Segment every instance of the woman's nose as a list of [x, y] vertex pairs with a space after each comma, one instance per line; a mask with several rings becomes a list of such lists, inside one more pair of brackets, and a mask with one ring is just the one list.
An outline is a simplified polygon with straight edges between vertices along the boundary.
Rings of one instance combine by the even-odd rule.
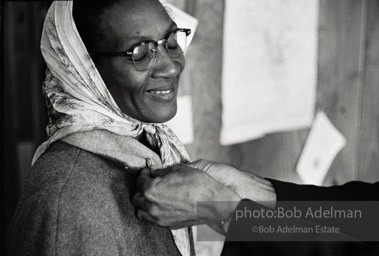
[[159, 45], [157, 48], [157, 59], [155, 64], [153, 68], [153, 77], [162, 78], [175, 78], [182, 72], [185, 63], [184, 56], [180, 56], [176, 58], [172, 58], [163, 45]]

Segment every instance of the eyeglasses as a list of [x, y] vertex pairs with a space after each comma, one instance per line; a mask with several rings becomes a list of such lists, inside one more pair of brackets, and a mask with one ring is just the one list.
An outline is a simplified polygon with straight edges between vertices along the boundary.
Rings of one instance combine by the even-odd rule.
[[103, 56], [124, 56], [128, 57], [132, 60], [137, 71], [142, 71], [147, 70], [153, 67], [157, 59], [157, 48], [161, 43], [172, 58], [177, 58], [185, 52], [187, 45], [187, 36], [191, 34], [191, 29], [178, 28], [163, 39], [157, 41], [153, 40], [147, 40], [139, 43], [128, 50], [123, 52], [100, 52], [96, 51], [91, 53], [93, 54]]

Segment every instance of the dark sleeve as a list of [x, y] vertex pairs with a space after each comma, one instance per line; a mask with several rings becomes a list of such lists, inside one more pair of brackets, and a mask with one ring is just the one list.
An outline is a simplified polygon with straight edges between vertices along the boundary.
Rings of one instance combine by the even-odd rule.
[[[288, 241], [278, 241], [269, 237], [264, 241], [258, 239], [254, 240], [253, 233], [245, 230], [255, 226], [263, 225], [268, 228], [268, 224], [262, 223], [261, 219], [250, 219], [248, 223], [237, 223], [235, 218], [232, 218], [222, 251], [221, 256], [241, 256], [254, 255], [269, 256], [273, 255], [280, 256], [300, 256], [329, 255], [338, 256], [355, 255], [366, 256], [379, 255], [379, 242], [352, 241], [348, 240], [335, 241], [338, 234], [330, 236], [331, 239], [325, 239], [325, 237], [320, 242], [317, 238], [317, 236], [328, 236], [328, 234], [314, 234], [314, 240], [304, 241], [295, 234], [288, 234]], [[308, 226], [305, 220], [301, 219], [294, 219], [286, 221], [284, 218], [280, 226]], [[246, 210], [243, 203], [248, 202], [253, 205], [257, 203], [245, 199], [241, 201], [236, 210], [241, 212]], [[269, 209], [261, 204], [257, 209], [262, 208]], [[342, 238], [346, 237], [345, 234], [340, 234]], [[353, 234], [347, 234], [353, 239]], [[241, 237], [245, 234], [248, 236]]]
[[[233, 220], [230, 225], [221, 256], [256, 255], [297, 255], [301, 256], [312, 255], [375, 255], [379, 255], [379, 244], [376, 242], [318, 242], [277, 242], [279, 241], [263, 242], [254, 241], [246, 242], [230, 241], [231, 231], [236, 228], [236, 224]], [[299, 185], [292, 183], [268, 179], [273, 185], [276, 191], [278, 201], [375, 201], [379, 200], [379, 182], [373, 183], [368, 183], [357, 181], [349, 182], [341, 186], [323, 187], [308, 185]], [[298, 221], [301, 222], [300, 218]]]
[[379, 200], [379, 182], [372, 183], [368, 183], [359, 181], [353, 181], [339, 186], [323, 187], [311, 185], [300, 185], [292, 183], [280, 181], [272, 179], [267, 179], [272, 183], [275, 189], [277, 197], [277, 201], [375, 201]]

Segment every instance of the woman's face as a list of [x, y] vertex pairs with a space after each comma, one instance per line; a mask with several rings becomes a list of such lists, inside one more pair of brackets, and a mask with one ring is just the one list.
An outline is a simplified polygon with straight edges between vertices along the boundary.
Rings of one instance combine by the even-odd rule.
[[[183, 55], [173, 60], [161, 44], [157, 49], [157, 59], [154, 66], [148, 70], [142, 71], [137, 71], [133, 63], [128, 57], [110, 56], [105, 56], [97, 57], [94, 61], [108, 89], [121, 110], [129, 116], [144, 122], [159, 123], [168, 121], [175, 116], [177, 109], [177, 94], [180, 75], [184, 68], [185, 64], [185, 60]], [[144, 40], [153, 40], [157, 41], [164, 38], [178, 27], [171, 19], [162, 5], [157, 0], [139, 0], [137, 1], [122, 1], [112, 7], [103, 14], [101, 19], [102, 23], [102, 36], [104, 33], [104, 40], [101, 45], [102, 49], [95, 49], [101, 51], [105, 51], [120, 52], [125, 51]]]

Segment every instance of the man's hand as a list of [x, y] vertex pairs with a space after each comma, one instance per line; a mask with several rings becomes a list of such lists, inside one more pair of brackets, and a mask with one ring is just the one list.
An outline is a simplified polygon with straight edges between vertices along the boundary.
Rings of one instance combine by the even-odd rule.
[[268, 207], [275, 207], [276, 201], [276, 195], [275, 190], [271, 182], [258, 176], [248, 172], [241, 171], [229, 165], [221, 163], [204, 160], [198, 160], [187, 165], [204, 171], [214, 179], [233, 190], [242, 198], [251, 200], [256, 202], [261, 203]]
[[185, 165], [201, 170], [205, 172], [218, 182], [235, 190], [236, 190], [240, 187], [241, 183], [245, 182], [248, 177], [244, 173], [237, 169], [229, 165], [221, 163], [204, 160], [201, 159]]
[[[179, 164], [165, 169], [150, 170], [147, 167], [142, 170], [137, 180], [137, 187], [138, 191], [133, 198], [134, 205], [138, 208], [137, 215], [139, 219], [174, 229], [195, 225], [203, 224], [207, 224], [217, 231], [221, 231], [219, 225], [220, 221], [229, 218], [235, 209], [241, 199], [233, 190], [221, 184], [204, 172], [183, 164]], [[211, 201], [229, 201], [231, 205], [223, 204], [215, 206]], [[196, 203], [200, 201], [205, 201], [201, 203]]]

